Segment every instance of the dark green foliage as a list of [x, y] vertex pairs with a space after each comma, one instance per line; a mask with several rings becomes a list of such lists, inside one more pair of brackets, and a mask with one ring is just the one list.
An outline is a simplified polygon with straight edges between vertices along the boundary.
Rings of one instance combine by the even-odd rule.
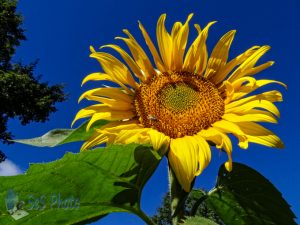
[[20, 41], [25, 40], [24, 31], [21, 27], [22, 23], [22, 16], [16, 12], [16, 8], [17, 2], [16, 0], [0, 0], [0, 66], [1, 70], [7, 70], [11, 69], [10, 61], [15, 52], [16, 48], [20, 45]]
[[274, 186], [274, 185], [263, 176], [255, 170], [247, 166], [240, 163], [233, 163], [233, 169], [230, 173], [225, 169], [224, 165], [219, 168], [218, 179], [215, 191], [211, 191], [206, 200], [207, 204], [217, 213], [225, 224], [236, 225], [248, 225], [252, 224], [259, 225], [296, 225], [295, 216], [287, 202], [283, 199], [282, 195]]
[[158, 208], [155, 214], [152, 218], [152, 220], [155, 224], [160, 225], [167, 225], [171, 224], [172, 219], [171, 214], [171, 199], [170, 194], [168, 191], [163, 198], [161, 206]]
[[22, 22], [22, 16], [16, 12], [17, 0], [0, 0], [0, 91], [0, 100], [1, 104], [0, 109], [0, 140], [7, 143], [9, 139], [13, 138], [11, 132], [7, 131], [7, 123], [9, 118], [18, 118], [23, 126], [33, 121], [38, 122], [43, 122], [47, 120], [49, 116], [49, 114], [56, 111], [55, 103], [63, 101], [65, 98], [62, 85], [49, 86], [48, 83], [40, 81], [40, 77], [34, 77], [33, 71], [36, 65], [36, 62], [28, 65], [24, 65], [20, 63], [13, 63], [12, 58], [15, 52], [16, 48], [20, 45], [20, 41], [25, 40], [24, 30], [21, 28]]
[[7, 122], [9, 118], [18, 118], [23, 126], [33, 121], [42, 122], [47, 121], [49, 114], [56, 111], [54, 104], [65, 100], [61, 85], [50, 86], [46, 83], [40, 83], [39, 80], [34, 78], [32, 73], [34, 65], [31, 65], [26, 67], [16, 67], [12, 70], [6, 72], [0, 71], [0, 100], [1, 104], [0, 113], [0, 139], [5, 141], [11, 137], [11, 133], [7, 132]]
[[[153, 222], [157, 224], [158, 225], [170, 225], [172, 220], [171, 218], [170, 197], [170, 193], [168, 192], [163, 198], [162, 204], [157, 210], [155, 214], [152, 218]], [[205, 201], [203, 201], [199, 206], [195, 214], [197, 216], [201, 216], [213, 221], [218, 224], [223, 224], [219, 217], [209, 208], [208, 207]], [[196, 189], [198, 190], [193, 190], [189, 195], [186, 201], [185, 206], [185, 216], [187, 217], [192, 215], [192, 209], [195, 204], [200, 197], [201, 193], [205, 194], [205, 191], [204, 191], [200, 189]]]
[[0, 163], [4, 161], [5, 161], [6, 157], [6, 156], [0, 149]]

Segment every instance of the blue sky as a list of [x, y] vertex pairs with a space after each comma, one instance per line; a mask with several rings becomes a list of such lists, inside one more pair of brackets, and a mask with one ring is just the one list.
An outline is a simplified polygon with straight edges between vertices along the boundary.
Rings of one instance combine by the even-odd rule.
[[[83, 107], [86, 103], [78, 105], [77, 100], [81, 93], [92, 86], [80, 87], [81, 81], [88, 73], [99, 71], [100, 66], [94, 60], [89, 58], [89, 44], [96, 48], [107, 43], [121, 43], [113, 38], [122, 35], [122, 29], [128, 28], [142, 44], [143, 41], [136, 22], [140, 20], [147, 29], [151, 37], [155, 38], [155, 28], [158, 17], [163, 13], [167, 13], [167, 26], [170, 27], [176, 20], [184, 21], [189, 13], [196, 13], [191, 23], [198, 23], [202, 26], [213, 20], [218, 20], [217, 24], [211, 29], [208, 40], [209, 51], [221, 35], [232, 29], [237, 29], [237, 34], [231, 49], [231, 58], [253, 45], [262, 45], [267, 44], [272, 46], [272, 50], [263, 57], [261, 61], [275, 60], [275, 65], [256, 77], [267, 78], [283, 81], [288, 85], [288, 91], [278, 86], [269, 86], [269, 91], [277, 87], [283, 92], [284, 102], [278, 105], [282, 115], [278, 125], [266, 125], [281, 137], [287, 147], [283, 150], [272, 149], [252, 144], [248, 150], [241, 150], [235, 144], [233, 156], [235, 161], [244, 163], [258, 170], [264, 175], [281, 191], [296, 215], [300, 217], [300, 177], [298, 163], [300, 155], [298, 147], [300, 140], [298, 127], [300, 123], [299, 96], [299, 61], [300, 19], [299, 14], [300, 4], [298, 0], [275, 1], [271, 0], [232, 1], [212, 0], [157, 0], [145, 1], [129, 0], [125, 1], [117, 0], [106, 1], [92, 0], [83, 1], [77, 0], [42, 0], [20, 1], [18, 9], [24, 16], [24, 26], [27, 38], [18, 49], [15, 60], [22, 59], [24, 63], [30, 63], [39, 57], [40, 61], [36, 69], [36, 74], [43, 74], [42, 80], [47, 81], [51, 84], [64, 83], [69, 97], [68, 101], [57, 105], [58, 111], [50, 117], [49, 121], [45, 123], [35, 123], [22, 127], [18, 121], [9, 121], [9, 128], [15, 134], [16, 138], [28, 138], [38, 136], [52, 129], [69, 127], [72, 120], [78, 110]], [[15, 144], [10, 146], [0, 145], [10, 160], [20, 167], [21, 171], [26, 171], [30, 163], [51, 161], [62, 157], [66, 151], [78, 152], [79, 144], [71, 144], [55, 148], [36, 148]], [[149, 214], [153, 214], [159, 205], [161, 198], [167, 190], [167, 165], [165, 159], [145, 188], [142, 197], [142, 208]], [[210, 188], [214, 185], [218, 167], [226, 158], [215, 150], [211, 164], [197, 180], [196, 187]], [[119, 224], [119, 220], [124, 224], [144, 224], [139, 218], [133, 215], [115, 213], [94, 224]], [[191, 27], [192, 36], [197, 33]]]

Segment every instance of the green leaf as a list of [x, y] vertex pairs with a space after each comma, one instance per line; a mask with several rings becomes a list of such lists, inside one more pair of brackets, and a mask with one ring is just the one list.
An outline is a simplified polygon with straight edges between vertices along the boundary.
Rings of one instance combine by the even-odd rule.
[[186, 225], [219, 225], [213, 221], [203, 217], [197, 216], [195, 217], [189, 217], [189, 218], [185, 220], [183, 224]]
[[24, 139], [12, 140], [15, 142], [40, 147], [53, 147], [64, 144], [72, 142], [80, 141], [84, 141], [86, 140], [92, 135], [95, 128], [98, 128], [108, 123], [109, 122], [104, 120], [100, 120], [96, 122], [95, 122], [89, 130], [90, 131], [86, 131], [86, 128], [88, 121], [84, 123], [79, 127], [76, 129], [58, 129], [52, 130], [48, 132], [42, 136], [34, 138], [28, 139]]
[[[145, 216], [140, 209], [140, 198], [143, 187], [152, 174], [155, 170], [160, 161], [160, 156], [150, 146], [130, 144], [131, 145], [112, 145], [106, 148], [101, 148], [76, 154], [68, 153], [60, 160], [45, 164], [32, 164], [26, 174], [10, 177], [0, 177], [0, 224], [10, 225], [15, 224], [30, 225], [41, 224], [45, 225], [50, 224], [84, 224], [89, 221], [97, 220], [109, 213], [116, 212], [130, 212], [138, 215], [145, 220]], [[20, 219], [15, 221], [6, 209], [5, 199], [13, 199], [11, 192], [18, 196], [18, 205], [23, 204], [23, 210], [30, 214]]]
[[234, 163], [232, 172], [228, 172], [225, 168], [224, 165], [219, 168], [218, 179], [216, 189], [210, 192], [206, 201], [215, 211], [220, 217], [225, 224], [236, 225], [253, 225], [251, 224], [260, 225], [294, 225], [296, 224], [294, 220], [295, 216], [291, 210], [289, 205], [283, 198], [280, 192], [276, 189], [272, 183], [259, 173], [253, 169], [245, 165], [238, 163]]

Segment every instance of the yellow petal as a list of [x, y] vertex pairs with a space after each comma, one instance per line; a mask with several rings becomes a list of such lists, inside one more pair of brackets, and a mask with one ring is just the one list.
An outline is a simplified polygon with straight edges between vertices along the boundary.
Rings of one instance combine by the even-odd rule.
[[141, 144], [145, 144], [150, 142], [150, 139], [148, 133], [149, 128], [139, 128], [139, 129], [121, 130], [117, 135], [116, 140], [115, 138], [115, 143], [125, 144], [136, 143]]
[[175, 139], [171, 139], [170, 145], [170, 149], [168, 155], [168, 159], [171, 167], [174, 172], [176, 177], [180, 184], [186, 192], [190, 191], [192, 181], [193, 181], [197, 171], [198, 167], [198, 146], [195, 145], [195, 139], [188, 136], [184, 136], [186, 137]]
[[239, 89], [243, 86], [248, 86], [246, 85], [253, 87], [254, 87], [257, 81], [255, 78], [247, 76], [243, 77], [242, 77], [238, 79], [237, 79], [234, 81], [232, 83], [233, 86], [235, 91], [239, 91]]
[[182, 26], [183, 26], [181, 22], [175, 22], [172, 28], [171, 33], [171, 37], [173, 41], [174, 39], [180, 30]]
[[255, 53], [259, 46], [254, 46], [250, 48], [243, 53], [238, 56], [230, 61], [225, 65], [223, 66], [222, 70], [218, 71], [218, 72], [215, 79], [215, 83], [218, 84], [223, 81], [232, 70], [237, 66], [241, 64], [246, 60], [254, 53]]
[[216, 21], [212, 22], [210, 22], [201, 32], [201, 30], [199, 25], [195, 25], [195, 26], [198, 31], [198, 35], [188, 50], [184, 60], [183, 69], [183, 70], [191, 72], [194, 72], [200, 75], [203, 73], [206, 67], [207, 61], [208, 56], [207, 55], [206, 40], [208, 36], [208, 33], [209, 29]]
[[101, 127], [102, 128], [97, 131], [101, 133], [111, 134], [115, 134], [115, 135], [119, 133], [120, 131], [125, 130], [138, 129], [143, 128], [139, 123], [137, 120], [130, 120], [126, 121], [118, 121], [110, 122], [110, 123], [106, 125]]
[[130, 130], [143, 128], [141, 126], [137, 124], [139, 122], [136, 120], [130, 120], [128, 121], [117, 121], [111, 122], [103, 126], [99, 129], [95, 129], [94, 132], [93, 136], [88, 139], [82, 146], [81, 150], [85, 150], [104, 143], [115, 143], [115, 141], [120, 132], [124, 130]]
[[232, 170], [232, 159], [228, 160], [225, 164], [225, 167], [227, 171], [231, 172]]
[[139, 23], [139, 27], [142, 33], [146, 43], [149, 48], [150, 51], [152, 55], [156, 66], [158, 70], [162, 71], [160, 72], [165, 72], [166, 70], [160, 57], [154, 44], [153, 43], [146, 30], [140, 22]]
[[[206, 45], [206, 41], [208, 34], [208, 29], [209, 29], [211, 25], [212, 25], [217, 22], [216, 21], [210, 22], [201, 32], [201, 37], [199, 43], [199, 49], [194, 49], [195, 51], [199, 51], [199, 54], [197, 58], [196, 64], [195, 73], [201, 76], [204, 72], [206, 68], [207, 64], [208, 54]], [[196, 29], [198, 28], [195, 25]]]
[[100, 145], [104, 143], [108, 142], [109, 138], [109, 136], [104, 134], [100, 134], [96, 132], [81, 146], [81, 147], [80, 151], [84, 151], [92, 148], [95, 146]]
[[195, 176], [199, 175], [208, 164], [209, 164], [211, 155], [210, 154], [210, 149], [206, 141], [202, 137], [194, 136], [184, 136], [186, 137], [175, 139], [171, 139], [170, 145], [170, 149], [168, 155], [168, 157], [171, 167], [175, 174], [177, 179], [185, 191], [189, 193], [191, 186], [191, 182], [194, 180]]
[[208, 62], [207, 68], [204, 76], [205, 78], [210, 80], [214, 83], [218, 82], [219, 81], [219, 77], [217, 75], [219, 71], [221, 71], [227, 62], [230, 47], [235, 35], [236, 31], [232, 30], [225, 34], [218, 42], [214, 48]]
[[116, 81], [110, 76], [104, 73], [96, 72], [98, 73], [93, 73], [86, 76], [83, 80], [81, 86], [82, 86], [87, 82], [92, 80], [95, 81], [101, 81], [106, 80], [114, 82]]
[[[183, 26], [181, 22], [175, 22], [172, 28], [171, 35], [172, 40], [174, 41], [180, 30], [182, 27]], [[174, 42], [173, 41], [173, 45], [172, 50], [174, 46]]]
[[214, 127], [214, 128], [222, 132], [229, 133], [233, 134], [234, 135], [238, 138], [239, 142], [238, 146], [239, 145], [242, 148], [248, 148], [248, 141], [246, 136], [242, 130], [235, 123], [228, 121], [227, 121], [223, 119], [223, 120], [218, 121], [211, 125]]
[[78, 101], [79, 102], [84, 98], [89, 98], [89, 96], [96, 96], [100, 97], [102, 96], [106, 97], [119, 101], [124, 101], [130, 103], [134, 102], [133, 101], [132, 97], [124, 92], [122, 89], [118, 88], [108, 87], [104, 87], [106, 88], [98, 88], [92, 89], [83, 93], [80, 97]]
[[155, 71], [147, 55], [142, 48], [128, 30], [124, 29], [123, 32], [129, 37], [128, 39], [126, 38], [117, 37], [116, 39], [120, 39], [124, 41], [127, 45], [128, 46], [135, 61], [137, 63], [144, 73], [146, 79], [149, 78], [151, 78], [155, 73]]
[[255, 100], [247, 102], [235, 107], [230, 108], [226, 108], [226, 105], [225, 108], [225, 113], [233, 113], [242, 114], [246, 114], [251, 110], [258, 108], [266, 110], [272, 113], [278, 117], [280, 117], [280, 113], [277, 107], [271, 102], [267, 100], [261, 100], [257, 99], [259, 100]]
[[110, 109], [109, 108], [107, 105], [103, 104], [95, 104], [97, 105], [93, 105], [80, 110], [76, 115], [71, 125], [72, 127], [76, 121], [83, 118], [91, 117], [94, 113], [99, 112], [104, 112]]
[[232, 101], [233, 97], [235, 93], [234, 87], [230, 82], [226, 81], [224, 81], [223, 84], [224, 84], [225, 90], [224, 91], [220, 91], [220, 93], [224, 92], [226, 93], [226, 97], [224, 101], [225, 105]]
[[154, 129], [151, 129], [148, 133], [150, 137], [151, 143], [153, 147], [153, 149], [159, 152], [161, 154], [159, 155], [164, 155], [169, 148], [170, 144], [170, 137], [169, 137], [165, 135], [161, 132], [158, 131]]
[[259, 111], [255, 111], [255, 113], [252, 113], [248, 112], [248, 113], [243, 115], [239, 115], [231, 113], [226, 113], [221, 117], [224, 119], [228, 121], [235, 122], [246, 122], [250, 121], [255, 122], [262, 122], [277, 123], [277, 119], [271, 114], [267, 112]]
[[88, 47], [90, 48], [90, 52], [93, 53], [95, 53], [96, 52], [93, 46]]
[[128, 102], [119, 100], [111, 99], [108, 98], [91, 95], [87, 95], [89, 96], [84, 96], [87, 100], [91, 100], [103, 103], [110, 107], [110, 109], [114, 110], [118, 110], [123, 111], [132, 110], [134, 106], [133, 106], [132, 102]]
[[165, 24], [166, 14], [162, 14], [158, 20], [157, 25], [156, 33], [158, 46], [159, 48], [160, 54], [164, 63], [165, 67], [167, 70], [171, 69], [172, 50], [173, 42], [172, 44], [172, 39], [170, 35], [167, 31], [165, 27]]
[[100, 134], [106, 135], [110, 137], [113, 137], [113, 143], [125, 144], [134, 143], [149, 143], [150, 139], [148, 135], [149, 128], [145, 128], [141, 125], [137, 123], [140, 123], [136, 120], [131, 120], [127, 121], [115, 121], [101, 127], [100, 129], [96, 129], [96, 131]]
[[117, 120], [121, 120], [133, 118], [136, 115], [131, 111], [123, 111], [111, 110], [111, 109], [104, 112], [98, 112], [93, 114], [88, 124], [87, 125], [86, 130], [88, 131], [94, 122], [98, 121], [99, 120], [107, 120], [112, 121]]
[[274, 91], [270, 91], [255, 95], [240, 99], [241, 100], [234, 101], [230, 103], [225, 106], [225, 111], [227, 111], [229, 109], [237, 107], [242, 106], [242, 105], [252, 101], [258, 100], [259, 101], [266, 100], [272, 102], [278, 102], [282, 101], [282, 95], [279, 91], [273, 90]]
[[242, 76], [245, 76], [245, 74], [248, 76], [256, 74], [272, 66], [272, 64], [273, 66], [275, 62], [273, 61], [269, 61], [265, 63], [255, 67], [251, 68], [248, 68], [250, 69], [244, 71], [243, 73], [244, 75]]
[[211, 141], [216, 144], [216, 147], [220, 149], [224, 149], [228, 154], [231, 154], [232, 150], [232, 145], [230, 140], [228, 136], [222, 132], [212, 127], [209, 128], [205, 130], [201, 130], [197, 135], [199, 135], [202, 137], [206, 140]]
[[[177, 22], [175, 23], [174, 24], [171, 33], [171, 37], [173, 45], [171, 49], [171, 66], [171, 70], [179, 70], [177, 69], [180, 65], [179, 49], [178, 45], [177, 40], [176, 41], [178, 35], [180, 32], [180, 30], [182, 27], [183, 26], [181, 22]], [[180, 70], [182, 68], [181, 66]]]
[[263, 145], [270, 147], [279, 148], [284, 148], [284, 145], [282, 141], [274, 133], [260, 125], [253, 122], [239, 122], [241, 123], [237, 123], [237, 124], [241, 130], [245, 133], [247, 137], [249, 142], [251, 142]]
[[249, 75], [249, 69], [252, 69], [256, 63], [270, 48], [270, 46], [263, 46], [257, 50], [248, 58], [232, 73], [228, 79], [229, 82], [232, 82], [237, 79], [241, 77]]
[[183, 62], [183, 58], [187, 42], [189, 31], [189, 22], [194, 14], [190, 14], [187, 19], [184, 25], [178, 22], [174, 24], [174, 26], [172, 30], [171, 36], [173, 44], [172, 51], [172, 62], [171, 69], [174, 70], [182, 70]]
[[206, 140], [211, 141], [217, 145], [215, 146], [219, 149], [224, 149], [228, 156], [228, 160], [225, 164], [226, 167], [228, 171], [231, 171], [232, 167], [232, 144], [230, 139], [227, 135], [220, 131], [212, 127], [211, 127], [206, 130], [201, 130], [198, 134]]
[[[287, 87], [284, 83], [274, 80], [263, 80], [265, 79], [257, 80], [253, 79], [255, 78], [249, 79], [252, 77], [243, 77], [238, 79], [233, 83], [233, 84], [235, 91], [234, 95], [232, 96], [232, 100], [236, 100], [241, 98], [248, 94], [249, 94], [254, 91], [261, 87], [262, 87], [268, 84], [275, 83], [284, 86], [286, 89]], [[247, 83], [245, 85], [245, 82], [249, 82]]]
[[203, 170], [207, 167], [211, 160], [211, 152], [210, 148], [208, 144], [203, 137], [202, 137], [198, 135], [194, 135], [196, 136], [192, 136], [196, 139], [198, 147], [199, 166], [199, 167], [195, 175], [197, 176], [201, 174]]
[[113, 49], [117, 51], [121, 56], [130, 68], [137, 78], [138, 77], [139, 79], [143, 79], [144, 77], [143, 73], [142, 73], [141, 69], [136, 63], [128, 54], [128, 53], [118, 46], [116, 45], [105, 45], [100, 48], [108, 47]]
[[134, 88], [137, 88], [137, 85], [130, 72], [126, 66], [121, 62], [110, 54], [101, 52], [96, 52], [89, 55], [93, 58], [95, 58], [98, 60], [106, 74], [110, 75], [116, 82], [125, 89], [129, 89], [123, 84], [127, 84]]
[[97, 128], [94, 129], [94, 133], [82, 146], [81, 150], [85, 150], [104, 143], [114, 143], [115, 139], [120, 132], [121, 130], [128, 129], [137, 129], [141, 127], [137, 124], [139, 122], [136, 120], [129, 120], [127, 121], [116, 121], [110, 122], [107, 124], [97, 129]]

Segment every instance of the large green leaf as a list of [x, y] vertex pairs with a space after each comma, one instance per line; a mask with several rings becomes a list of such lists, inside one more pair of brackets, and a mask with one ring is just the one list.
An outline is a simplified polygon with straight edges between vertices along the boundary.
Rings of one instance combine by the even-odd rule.
[[259, 173], [253, 169], [245, 165], [238, 163], [234, 163], [232, 172], [228, 172], [223, 165], [219, 170], [217, 184], [215, 189], [209, 193], [208, 197], [206, 200], [211, 207], [216, 211], [225, 224], [232, 225], [294, 225], [296, 224], [294, 220], [295, 216], [287, 203], [283, 198], [280, 192], [276, 189], [272, 183]]
[[28, 139], [24, 139], [12, 140], [15, 142], [21, 143], [34, 146], [41, 147], [53, 147], [64, 144], [72, 142], [80, 141], [84, 141], [86, 140], [92, 135], [95, 128], [98, 128], [108, 123], [109, 122], [104, 120], [100, 120], [96, 122], [95, 122], [89, 130], [90, 131], [86, 131], [86, 128], [88, 121], [84, 123], [76, 129], [58, 129], [52, 130], [43, 135], [39, 137]]
[[[76, 154], [68, 153], [60, 160], [45, 164], [32, 164], [26, 174], [10, 177], [0, 177], [0, 224], [8, 225], [13, 224], [32, 225], [41, 224], [45, 225], [50, 224], [75, 224], [85, 221], [95, 220], [111, 212], [131, 212], [140, 216], [143, 215], [139, 205], [142, 188], [155, 170], [160, 160], [160, 156], [149, 146], [131, 144], [129, 145], [113, 145], [106, 148], [101, 148]], [[23, 209], [30, 214], [20, 219], [15, 221], [8, 212], [6, 208], [5, 199], [12, 199], [11, 192], [15, 192], [18, 197], [19, 204], [24, 203]], [[72, 207], [67, 207], [67, 205], [73, 200]], [[62, 200], [60, 206], [58, 198]]]

